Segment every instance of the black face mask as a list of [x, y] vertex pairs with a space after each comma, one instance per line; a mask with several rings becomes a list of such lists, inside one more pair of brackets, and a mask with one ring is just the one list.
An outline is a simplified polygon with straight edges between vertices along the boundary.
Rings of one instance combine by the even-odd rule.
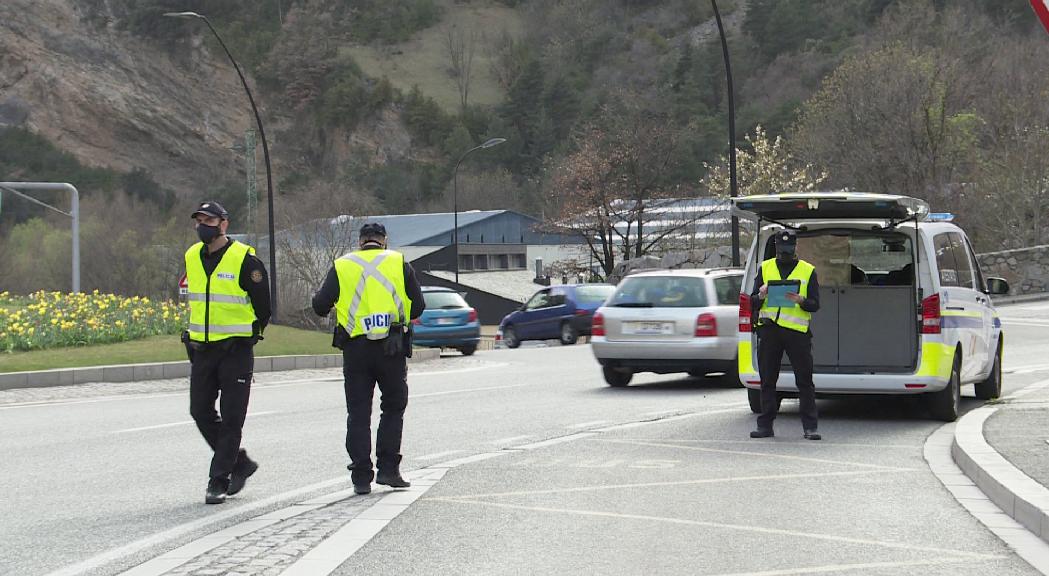
[[208, 244], [222, 234], [221, 233], [219, 226], [210, 226], [202, 224], [198, 224], [196, 228], [198, 236], [203, 243]]
[[776, 257], [778, 262], [785, 263], [789, 263], [794, 261], [796, 256], [794, 252], [778, 252]]

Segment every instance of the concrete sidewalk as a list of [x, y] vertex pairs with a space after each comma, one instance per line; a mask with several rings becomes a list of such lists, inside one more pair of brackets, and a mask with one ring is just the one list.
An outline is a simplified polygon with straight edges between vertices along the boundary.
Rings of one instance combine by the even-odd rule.
[[1017, 522], [1044, 541], [1049, 542], [1049, 486], [1049, 431], [1046, 425], [1049, 420], [1049, 380], [1030, 386], [997, 402], [990, 403], [966, 414], [957, 422], [951, 451], [955, 461], [962, 470], [989, 499]]

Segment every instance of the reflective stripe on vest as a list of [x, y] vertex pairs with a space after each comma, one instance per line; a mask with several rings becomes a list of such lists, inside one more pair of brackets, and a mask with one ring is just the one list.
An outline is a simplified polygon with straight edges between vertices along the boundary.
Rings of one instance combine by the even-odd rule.
[[253, 324], [256, 319], [254, 310], [246, 291], [240, 287], [239, 278], [247, 254], [254, 254], [254, 248], [234, 240], [226, 250], [210, 277], [206, 275], [201, 254], [203, 243], [194, 244], [186, 251], [185, 258], [190, 314], [189, 331], [190, 339], [199, 342], [212, 342], [234, 337], [253, 337]]
[[[804, 310], [797, 304], [791, 307], [769, 307], [767, 298], [763, 303], [759, 313], [759, 318], [769, 320], [782, 327], [807, 333], [811, 319], [811, 313]], [[799, 260], [787, 279], [800, 281], [799, 294], [804, 298], [808, 298], [808, 287], [814, 267], [804, 260]], [[774, 258], [762, 262], [762, 277], [766, 284], [771, 281], [777, 281], [782, 279]]]
[[402, 254], [391, 250], [364, 250], [348, 254], [334, 261], [340, 289], [335, 306], [338, 322], [352, 338], [363, 335], [370, 339], [383, 339], [389, 334], [390, 324], [396, 322], [405, 324], [412, 300], [406, 294], [404, 274], [404, 259]]

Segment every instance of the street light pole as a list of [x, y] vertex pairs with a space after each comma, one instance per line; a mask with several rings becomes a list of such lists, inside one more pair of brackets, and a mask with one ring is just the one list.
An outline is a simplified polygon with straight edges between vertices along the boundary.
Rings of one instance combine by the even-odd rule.
[[[728, 45], [721, 16], [717, 5], [716, 0], [711, 0], [720, 36], [726, 73], [728, 105], [730, 181], [730, 196], [734, 198], [738, 196], [736, 139], [735, 120], [734, 93]], [[731, 218], [731, 259], [733, 267], [738, 267], [740, 263], [739, 256], [740, 242], [738, 218], [734, 214]]]
[[271, 300], [271, 313], [273, 318], [277, 318], [277, 306], [278, 302], [277, 289], [277, 276], [274, 215], [274, 199], [268, 143], [261, 118], [252, 94], [239, 65], [230, 52], [219, 34], [206, 16], [193, 12], [179, 12], [177, 13], [165, 13], [164, 16], [178, 18], [194, 18], [203, 20], [217, 40], [235, 69], [247, 96], [254, 115], [262, 143], [267, 181], [267, 193], [269, 240], [269, 269]]
[[454, 250], [455, 272], [455, 281], [458, 285], [459, 279], [459, 245], [458, 228], [457, 183], [457, 172], [460, 165], [469, 154], [477, 150], [490, 148], [506, 142], [506, 138], [491, 138], [482, 144], [468, 150], [460, 157], [455, 166], [453, 173], [453, 206]]

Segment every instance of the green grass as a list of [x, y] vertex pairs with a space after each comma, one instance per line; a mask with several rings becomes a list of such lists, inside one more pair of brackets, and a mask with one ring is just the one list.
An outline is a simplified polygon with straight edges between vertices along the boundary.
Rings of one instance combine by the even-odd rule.
[[[5, 354], [0, 354], [0, 373], [90, 366], [177, 361], [186, 360], [185, 348], [177, 335], [152, 337], [128, 342], [71, 348], [62, 348]], [[279, 326], [270, 326], [265, 332], [265, 339], [255, 347], [255, 356], [306, 355], [339, 353], [331, 345], [331, 334]]]
[[407, 93], [417, 83], [423, 93], [432, 98], [448, 112], [459, 112], [459, 96], [456, 81], [448, 72], [450, 66], [445, 43], [447, 25], [454, 24], [460, 29], [484, 31], [487, 38], [478, 38], [473, 62], [469, 100], [471, 104], [492, 105], [500, 103], [503, 97], [502, 91], [490, 71], [489, 44], [498, 38], [504, 28], [517, 37], [523, 28], [519, 12], [501, 5], [475, 2], [460, 4], [451, 0], [441, 0], [445, 10], [440, 23], [418, 33], [410, 41], [395, 45], [378, 47], [357, 45], [343, 48], [343, 52], [353, 58], [367, 75], [377, 78], [386, 76], [393, 86]]

